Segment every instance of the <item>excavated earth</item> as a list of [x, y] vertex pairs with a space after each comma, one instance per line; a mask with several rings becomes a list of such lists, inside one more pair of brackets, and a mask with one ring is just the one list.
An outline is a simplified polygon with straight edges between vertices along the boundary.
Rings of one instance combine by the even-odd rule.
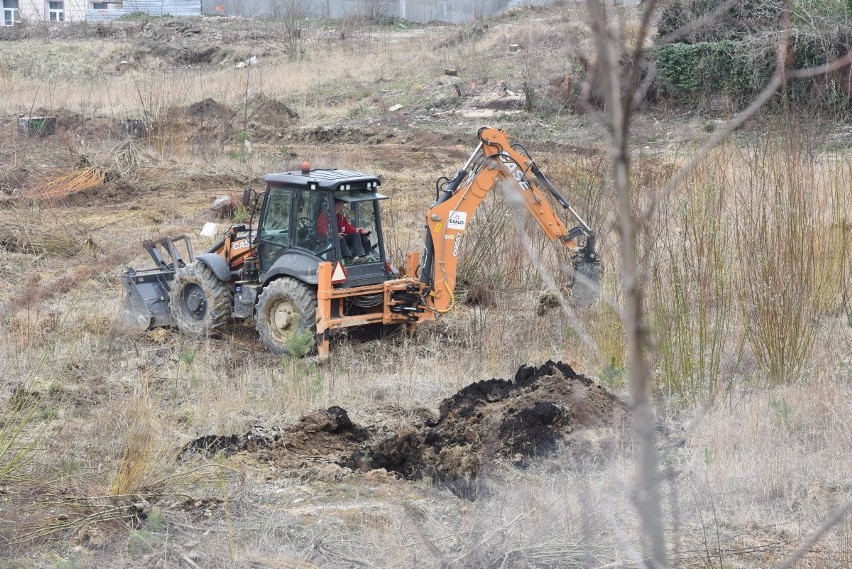
[[491, 379], [469, 385], [441, 403], [437, 417], [430, 417], [402, 432], [392, 432], [379, 425], [356, 425], [342, 407], [335, 407], [306, 414], [296, 424], [283, 427], [256, 427], [243, 435], [208, 435], [190, 442], [184, 449], [185, 453], [229, 454], [248, 453], [263, 461], [270, 461], [283, 476], [294, 475], [315, 464], [330, 464], [360, 472], [383, 469], [413, 481], [426, 477], [445, 484], [454, 492], [468, 496], [472, 494], [472, 484], [496, 459], [507, 459], [519, 467], [527, 466], [536, 458], [565, 448], [575, 459], [585, 463], [601, 461], [612, 450], [627, 418], [626, 406], [615, 396], [563, 363], [549, 361], [538, 368], [521, 366], [513, 380]]

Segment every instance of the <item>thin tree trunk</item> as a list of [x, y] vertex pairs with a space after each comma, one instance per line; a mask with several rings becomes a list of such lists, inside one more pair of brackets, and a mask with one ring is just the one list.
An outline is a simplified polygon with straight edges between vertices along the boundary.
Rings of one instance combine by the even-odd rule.
[[[625, 308], [624, 312], [626, 340], [628, 351], [628, 374], [631, 398], [633, 434], [637, 455], [637, 464], [634, 501], [639, 515], [644, 552], [649, 566], [655, 568], [667, 567], [659, 484], [659, 460], [657, 454], [653, 414], [651, 410], [651, 377], [648, 359], [648, 331], [643, 318], [642, 293], [637, 252], [637, 224], [633, 210], [633, 196], [630, 181], [629, 131], [633, 100], [632, 95], [639, 82], [639, 66], [648, 18], [643, 18], [643, 25], [633, 57], [630, 77], [626, 85], [622, 85], [620, 64], [613, 47], [616, 39], [610, 32], [605, 8], [600, 0], [587, 0], [591, 24], [606, 101], [610, 134], [610, 151], [613, 163], [614, 182], [618, 205], [618, 225], [620, 232], [621, 274], [624, 285]], [[645, 8], [647, 17], [654, 8], [653, 2]]]

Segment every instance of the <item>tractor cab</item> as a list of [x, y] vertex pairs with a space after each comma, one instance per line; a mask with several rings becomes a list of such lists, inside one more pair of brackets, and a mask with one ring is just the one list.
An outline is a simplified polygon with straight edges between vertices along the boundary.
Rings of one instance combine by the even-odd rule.
[[[317, 284], [317, 265], [324, 260], [332, 262], [336, 276], [335, 284], [348, 287], [381, 283], [392, 277], [385, 251], [380, 214], [379, 202], [388, 197], [377, 192], [380, 181], [374, 176], [352, 171], [329, 169], [306, 169], [301, 171], [269, 174], [264, 178], [267, 185], [255, 240], [261, 281], [266, 282], [279, 276], [290, 276], [308, 284]], [[351, 225], [365, 231], [363, 242], [364, 255], [353, 257], [343, 238], [338, 232], [336, 201], [342, 202], [342, 214]]]

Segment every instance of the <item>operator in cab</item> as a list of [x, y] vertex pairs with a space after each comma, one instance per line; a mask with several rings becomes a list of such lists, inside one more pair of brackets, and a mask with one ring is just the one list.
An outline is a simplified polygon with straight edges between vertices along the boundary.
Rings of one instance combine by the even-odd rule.
[[[369, 232], [364, 229], [353, 226], [346, 218], [343, 213], [345, 203], [335, 198], [335, 206], [337, 229], [340, 236], [341, 253], [344, 259], [351, 259], [354, 264], [364, 263], [368, 260], [367, 253], [370, 249]], [[324, 211], [317, 217], [316, 227], [319, 237], [327, 240], [330, 236], [330, 230], [331, 220], [328, 212]]]

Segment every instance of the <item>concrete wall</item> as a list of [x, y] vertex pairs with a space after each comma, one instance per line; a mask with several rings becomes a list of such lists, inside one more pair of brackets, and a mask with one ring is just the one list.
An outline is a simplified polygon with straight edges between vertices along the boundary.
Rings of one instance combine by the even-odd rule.
[[202, 0], [202, 13], [260, 18], [271, 18], [294, 14], [300, 17], [307, 17], [341, 19], [355, 16], [372, 17], [379, 15], [399, 18], [420, 23], [436, 21], [456, 23], [474, 20], [499, 13], [510, 7], [552, 4], [555, 0]]
[[442, 0], [399, 0], [388, 8], [394, 8], [389, 14], [407, 20], [420, 23], [435, 21], [457, 23], [470, 21], [500, 13], [511, 7], [548, 5], [554, 2], [547, 0], [458, 0], [454, 1]]

